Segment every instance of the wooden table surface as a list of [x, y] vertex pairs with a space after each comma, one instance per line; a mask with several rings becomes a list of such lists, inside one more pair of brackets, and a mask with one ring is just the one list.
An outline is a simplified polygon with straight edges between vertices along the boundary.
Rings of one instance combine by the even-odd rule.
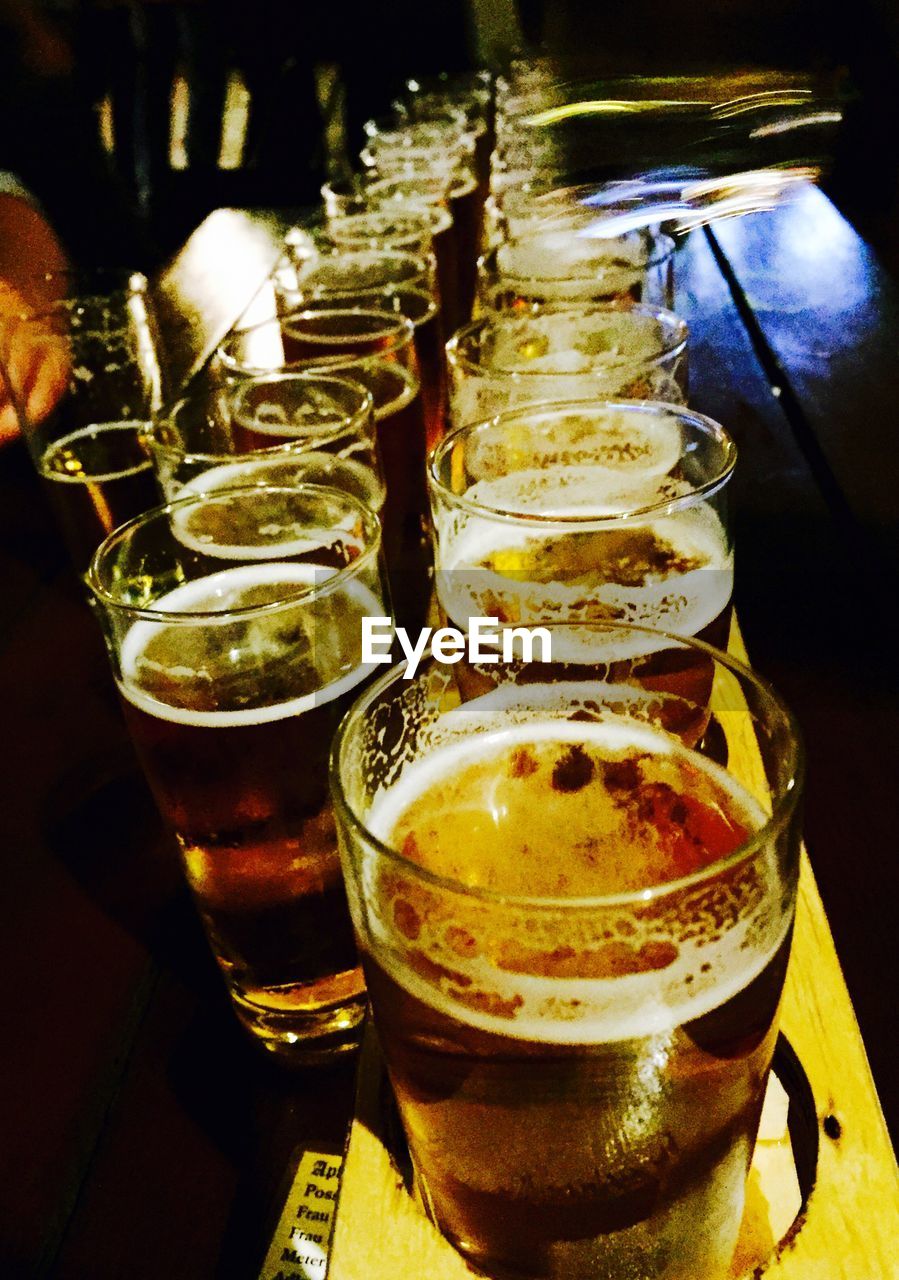
[[[96, 625], [68, 574], [51, 518], [25, 453], [16, 446], [0, 455], [0, 567], [5, 583], [0, 621], [0, 699], [4, 720], [0, 782], [4, 879], [0, 902], [0, 1278], [50, 1276], [68, 1280], [255, 1280], [300, 1149], [340, 1150], [352, 1102], [353, 1065], [285, 1074], [260, 1058], [237, 1026], [124, 733]], [[899, 1134], [899, 1040], [895, 1010], [899, 888], [895, 768], [899, 703], [894, 660], [899, 501], [899, 295], [862, 241], [820, 193], [811, 190], [795, 207], [693, 234], [678, 252], [678, 309], [692, 325], [691, 402], [729, 427], [741, 451], [734, 488], [738, 610], [753, 663], [788, 697], [805, 729], [808, 751], [807, 843], [893, 1137]], [[201, 227], [206, 287], [215, 287], [215, 249]]]

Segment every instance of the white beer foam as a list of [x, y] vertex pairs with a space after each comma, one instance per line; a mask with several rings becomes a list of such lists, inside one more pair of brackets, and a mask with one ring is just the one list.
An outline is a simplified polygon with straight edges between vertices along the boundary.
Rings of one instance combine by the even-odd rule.
[[[191, 526], [193, 519], [205, 509], [201, 506], [176, 507], [171, 515], [171, 531], [176, 540], [189, 549], [215, 559], [255, 561], [280, 561], [288, 557], [305, 554], [346, 541], [356, 517], [348, 513], [343, 527], [331, 526], [310, 529], [305, 521], [295, 521], [291, 538], [291, 525], [285, 517], [273, 515], [269, 531], [276, 536], [270, 543], [217, 542], [213, 534], [194, 530]], [[252, 460], [211, 469], [185, 484], [177, 493], [178, 498], [202, 494], [224, 493], [243, 484], [260, 482], [252, 479], [257, 463]], [[266, 526], [259, 526], [260, 535], [266, 532]]]
[[[242, 460], [209, 468], [178, 487], [173, 496], [180, 498], [210, 494], [252, 484], [279, 487], [310, 483], [332, 485], [359, 498], [375, 511], [379, 511], [384, 501], [383, 485], [371, 467], [345, 456], [320, 450], [289, 451], [288, 445], [283, 454]], [[287, 544], [280, 544], [267, 548], [240, 548], [236, 555], [230, 545], [219, 551], [199, 539], [188, 541], [191, 536], [183, 527], [175, 534], [181, 542], [208, 555], [230, 558], [268, 558], [273, 554], [279, 557], [311, 550], [345, 540], [347, 531], [335, 531], [329, 538], [327, 530], [317, 531], [314, 540], [296, 539]]]
[[646, 267], [645, 251], [640, 242], [623, 238], [599, 241], [587, 240], [569, 233], [544, 233], [529, 236], [521, 241], [512, 241], [498, 247], [496, 260], [500, 280], [529, 282], [552, 289], [555, 297], [587, 297], [599, 287], [608, 295], [625, 294], [641, 283]]
[[[377, 669], [370, 664], [361, 664], [318, 689], [275, 705], [224, 711], [205, 711], [171, 705], [145, 692], [140, 685], [140, 663], [151, 640], [166, 630], [177, 629], [181, 624], [143, 620], [133, 623], [121, 645], [119, 692], [134, 706], [158, 718], [195, 727], [223, 727], [269, 723], [310, 710], [342, 696]], [[303, 563], [280, 562], [236, 567], [181, 585], [154, 602], [154, 609], [171, 613], [207, 612], [227, 614], [229, 610], [239, 609], [246, 592], [261, 585], [293, 586], [319, 586], [338, 571], [332, 567]], [[363, 615], [383, 616], [384, 610], [374, 593], [356, 579], [347, 583], [334, 599], [350, 597], [355, 607], [348, 616], [354, 627]], [[259, 618], [254, 625], [265, 628], [267, 622], [275, 631], [284, 624], [283, 610]], [[171, 670], [173, 675], [186, 679], [202, 675], [187, 666]], [[216, 622], [197, 622], [198, 626], [216, 626]]]
[[[508, 1004], [521, 1001], [511, 1017], [496, 1016], [454, 998], [450, 976], [428, 981], [402, 961], [403, 937], [397, 942], [376, 912], [369, 911], [375, 957], [395, 981], [417, 999], [462, 1024], [507, 1037], [550, 1044], [600, 1044], [663, 1035], [720, 1007], [752, 982], [769, 963], [786, 936], [791, 917], [777, 909], [743, 918], [713, 939], [669, 937], [679, 950], [675, 961], [663, 970], [611, 978], [580, 979], [544, 977], [501, 971], [481, 956], [469, 961], [448, 950], [428, 955], [472, 980], [467, 993], [485, 992]], [[766, 822], [759, 805], [726, 771], [665, 734], [621, 717], [610, 717], [600, 722], [536, 721], [489, 732], [470, 727], [463, 738], [406, 767], [395, 786], [376, 797], [366, 822], [377, 836], [386, 842], [404, 812], [443, 776], [510, 747], [543, 741], [586, 743], [617, 752], [628, 750], [681, 755], [706, 772], [733, 796], [735, 807], [755, 830]], [[766, 898], [779, 905], [779, 877], [773, 848], [755, 855]], [[364, 868], [366, 899], [372, 904], [379, 899], [378, 869], [373, 858]], [[445, 716], [447, 725], [495, 698], [490, 694]], [[563, 909], [559, 909], [561, 943], [564, 939]], [[497, 706], [506, 700], [506, 691], [498, 690]], [[642, 940], [638, 932], [631, 941], [638, 946]], [[572, 911], [583, 911], [572, 899]]]
[[[495, 616], [495, 604], [504, 604], [503, 616], [515, 618], [516, 625], [601, 622], [600, 609], [617, 621], [695, 637], [727, 608], [733, 589], [733, 560], [721, 522], [712, 508], [704, 503], [671, 514], [609, 526], [585, 521], [574, 528], [560, 520], [580, 514], [613, 515], [640, 505], [640, 489], [618, 489], [611, 483], [604, 495], [600, 468], [574, 472], [568, 485], [560, 485], [555, 471], [551, 492], [541, 493], [547, 472], [536, 472], [475, 485], [469, 494], [483, 501], [488, 489], [494, 502], [515, 496], [511, 481], [520, 479], [529, 500], [513, 510], [542, 509], [547, 517], [535, 528], [513, 527], [510, 521], [467, 513], [453, 526], [444, 513], [439, 516], [440, 562], [436, 578], [437, 595], [444, 614], [462, 628], [471, 616]], [[498, 552], [514, 552], [525, 539], [559, 543], [576, 532], [602, 529], [648, 529], [700, 564], [688, 572], [651, 579], [636, 587], [604, 582], [593, 587], [556, 581], [545, 583], [513, 579], [491, 569], [475, 567]], [[604, 661], [615, 661], [659, 651], [670, 643], [662, 637], [657, 643], [641, 633], [569, 633], [561, 626], [553, 632], [552, 655], [554, 660], [596, 662], [600, 645]], [[659, 491], [649, 486], [642, 492], [648, 506]]]
[[482, 369], [503, 372], [580, 373], [592, 371], [609, 372], [610, 367], [624, 365], [635, 371], [665, 354], [667, 337], [665, 329], [653, 316], [637, 311], [583, 312], [560, 311], [521, 318], [502, 312], [492, 329], [482, 334], [480, 362]]

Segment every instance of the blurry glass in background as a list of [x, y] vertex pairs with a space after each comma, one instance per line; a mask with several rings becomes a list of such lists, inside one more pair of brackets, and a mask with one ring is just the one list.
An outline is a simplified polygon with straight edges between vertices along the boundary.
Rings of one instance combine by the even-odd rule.
[[0, 332], [0, 361], [19, 419], [23, 436], [57, 514], [74, 566], [83, 573], [96, 547], [113, 528], [157, 503], [158, 496], [143, 436], [162, 396], [155, 324], [147, 279], [140, 273], [107, 271], [46, 276], [41, 283], [47, 302], [40, 311], [3, 322]]

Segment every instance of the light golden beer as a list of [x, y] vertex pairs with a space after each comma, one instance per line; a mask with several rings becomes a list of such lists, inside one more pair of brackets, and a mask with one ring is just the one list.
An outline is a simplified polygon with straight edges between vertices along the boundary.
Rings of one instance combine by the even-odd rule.
[[[693, 651], [672, 650], [665, 636], [648, 631], [602, 634], [600, 646], [588, 628], [612, 621], [726, 643], [733, 583], [733, 555], [724, 496], [735, 461], [734, 445], [720, 426], [687, 410], [666, 404], [611, 403], [540, 405], [452, 431], [433, 453], [429, 472], [438, 598], [443, 615], [464, 632], [471, 617], [494, 617], [502, 625], [559, 627], [553, 643], [554, 663], [594, 665], [600, 647], [604, 663], [651, 674], [663, 684], [686, 682], [695, 694], [709, 682], [711, 666]], [[471, 690], [490, 677], [489, 667], [476, 670], [464, 659], [456, 672]]]

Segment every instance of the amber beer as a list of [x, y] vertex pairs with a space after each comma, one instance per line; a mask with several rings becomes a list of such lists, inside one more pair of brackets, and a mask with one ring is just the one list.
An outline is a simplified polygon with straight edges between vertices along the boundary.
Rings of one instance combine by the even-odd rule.
[[[337, 739], [338, 813], [345, 864], [375, 1019], [412, 1156], [416, 1187], [436, 1225], [471, 1262], [491, 1275], [566, 1280], [717, 1280], [729, 1272], [771, 1055], [791, 933], [797, 844], [735, 777], [665, 731], [664, 697], [598, 681], [507, 686], [450, 711], [432, 666], [409, 692], [382, 680], [356, 707]], [[793, 804], [788, 776], [798, 763], [788, 741], [776, 774], [778, 823]], [[385, 752], [362, 719], [397, 725], [401, 742]], [[753, 719], [745, 703], [731, 709], [751, 732]]]
[[[352, 305], [361, 309], [392, 313], [410, 320], [414, 327], [414, 342], [420, 375], [420, 384], [428, 450], [441, 439], [446, 430], [448, 409], [447, 367], [442, 312], [431, 293], [419, 288], [397, 286], [378, 291], [360, 293], [350, 302], [340, 302], [342, 306]], [[308, 304], [308, 311], [321, 310], [333, 306], [332, 301]]]
[[38, 469], [55, 510], [73, 562], [79, 571], [85, 571], [98, 546], [113, 529], [154, 506], [159, 499], [150, 458], [145, 445], [146, 422], [118, 421], [92, 424], [79, 429], [47, 445], [38, 462]]
[[[377, 566], [377, 521], [358, 500], [336, 490], [310, 486], [288, 489], [250, 488], [189, 498], [152, 513], [104, 543], [92, 569], [91, 584], [106, 617], [109, 643], [128, 727], [164, 820], [174, 834], [213, 951], [225, 975], [238, 1017], [271, 1052], [315, 1061], [352, 1047], [364, 1008], [364, 986], [346, 907], [327, 781], [327, 761], [332, 735], [368, 674], [360, 659], [361, 617], [384, 611]], [[158, 576], [157, 594], [145, 601], [147, 563]]]
[[[425, 534], [427, 495], [425, 475], [426, 429], [420, 376], [414, 341], [415, 330], [411, 321], [395, 314], [379, 313], [386, 342], [377, 351], [362, 355], [327, 353], [295, 363], [297, 369], [330, 374], [362, 384], [372, 395], [379, 455], [386, 488], [386, 499], [383, 515], [383, 542], [396, 624], [417, 630], [424, 624], [429, 604], [431, 556]], [[359, 317], [370, 313], [334, 310], [308, 313], [303, 332], [308, 337], [315, 329], [332, 337], [339, 323], [351, 332]]]
[[[599, 653], [607, 670], [639, 672], [670, 691], [679, 687], [707, 701], [711, 667], [696, 651], [673, 648], [664, 636], [641, 630], [594, 638], [582, 628], [615, 620], [726, 645], [733, 580], [733, 557], [722, 496], [736, 459], [733, 444], [719, 425], [676, 406], [611, 403], [539, 405], [456, 430], [435, 451], [429, 468], [439, 603], [446, 618], [464, 631], [471, 616], [496, 617], [501, 626], [554, 625], [553, 662], [565, 666], [595, 665]], [[463, 660], [456, 673], [470, 691], [491, 679], [489, 666], [474, 668]]]

